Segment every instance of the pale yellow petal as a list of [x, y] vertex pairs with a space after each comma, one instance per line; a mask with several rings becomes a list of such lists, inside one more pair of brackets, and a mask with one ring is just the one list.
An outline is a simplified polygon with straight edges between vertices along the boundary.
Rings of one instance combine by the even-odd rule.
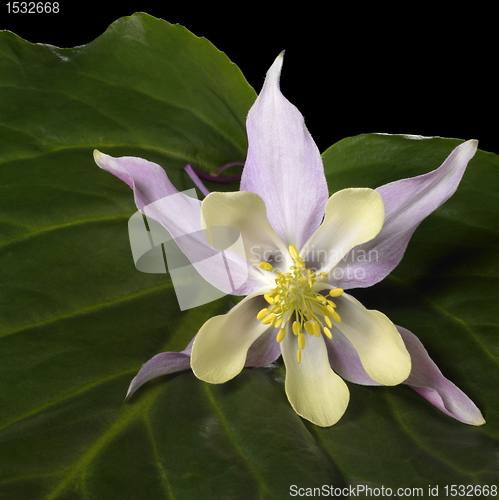
[[395, 325], [381, 312], [374, 310], [368, 310], [352, 297], [345, 293], [339, 297], [335, 298], [338, 313], [342, 321], [333, 325], [342, 332], [356, 350], [363, 366], [368, 375], [377, 383], [388, 386], [400, 384], [407, 379], [411, 371], [411, 358]]
[[330, 197], [325, 206], [325, 217], [321, 225], [308, 241], [300, 255], [309, 262], [314, 262], [319, 272], [329, 272], [353, 247], [371, 240], [378, 234], [382, 227], [384, 220], [384, 208], [381, 196], [375, 190], [364, 188], [352, 188], [339, 191]]
[[195, 338], [192, 348], [191, 361], [191, 367], [195, 375], [202, 380], [214, 384], [223, 383], [238, 375], [244, 366], [248, 350], [251, 346], [270, 327], [255, 318], [265, 303], [261, 291], [248, 296], [225, 315], [216, 316], [209, 319], [202, 327]]
[[[245, 258], [260, 269], [260, 262], [272, 260], [274, 268], [279, 268], [284, 259], [289, 259], [286, 248], [268, 221], [265, 203], [259, 196], [250, 192], [241, 191], [228, 193], [216, 192], [210, 193], [203, 201], [201, 208], [202, 215], [206, 228], [205, 232], [208, 242], [217, 248], [227, 248], [226, 235], [230, 235], [230, 231], [223, 228], [234, 228], [240, 232], [244, 246]], [[286, 271], [291, 263], [282, 266]]]
[[338, 375], [334, 373], [330, 366], [327, 351], [323, 337], [307, 337], [305, 349], [301, 353], [301, 363], [297, 361], [298, 340], [288, 325], [288, 331], [281, 344], [281, 351], [286, 367], [286, 374], [285, 387], [288, 398], [293, 408], [299, 415], [315, 424], [323, 427], [332, 425], [340, 419], [348, 406], [349, 398], [349, 390], [345, 383]]

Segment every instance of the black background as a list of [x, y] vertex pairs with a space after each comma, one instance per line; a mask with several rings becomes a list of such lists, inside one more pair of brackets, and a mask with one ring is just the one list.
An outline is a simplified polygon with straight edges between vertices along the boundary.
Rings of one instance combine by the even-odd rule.
[[491, 3], [487, 9], [463, 7], [444, 10], [437, 2], [428, 5], [412, 3], [402, 7], [393, 2], [386, 3], [393, 7], [370, 3], [345, 4], [302, 2], [293, 7], [278, 3], [224, 3], [225, 7], [212, 3], [195, 6], [189, 2], [173, 5], [163, 2], [130, 2], [112, 6], [110, 2], [76, 2], [61, 0], [59, 14], [7, 14], [7, 1], [0, 6], [0, 28], [12, 31], [28, 41], [66, 47], [86, 44], [104, 32], [111, 23], [120, 17], [142, 11], [172, 23], [181, 23], [196, 35], [206, 37], [240, 67], [251, 85], [259, 92], [267, 69], [279, 53], [285, 49], [286, 55], [281, 81], [281, 90], [304, 114], [308, 127], [322, 152], [343, 137], [372, 132], [397, 133], [479, 140], [480, 149], [499, 153], [499, 141], [497, 137], [497, 44], [493, 20], [496, 16]]

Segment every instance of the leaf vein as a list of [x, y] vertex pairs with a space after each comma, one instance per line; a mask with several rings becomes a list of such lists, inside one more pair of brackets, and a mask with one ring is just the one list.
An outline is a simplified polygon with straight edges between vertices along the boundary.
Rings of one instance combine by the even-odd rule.
[[173, 286], [171, 282], [147, 288], [130, 294], [121, 296], [115, 299], [88, 306], [63, 315], [55, 316], [47, 320], [32, 324], [24, 325], [16, 330], [12, 330], [5, 333], [2, 337], [23, 332], [30, 329], [41, 327], [57, 322], [92, 313], [102, 309], [124, 303], [145, 295], [172, 288]]

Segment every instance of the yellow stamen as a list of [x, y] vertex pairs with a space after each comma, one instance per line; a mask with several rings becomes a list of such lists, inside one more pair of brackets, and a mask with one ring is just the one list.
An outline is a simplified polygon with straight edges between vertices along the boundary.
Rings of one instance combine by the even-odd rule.
[[304, 325], [306, 332], [310, 335], [314, 335], [314, 331], [311, 323], [307, 321]]
[[268, 308], [264, 308], [266, 309], [262, 309], [257, 315], [257, 320], [261, 320], [266, 317], [269, 313], [270, 312]]
[[260, 268], [266, 271], [271, 271], [273, 270], [273, 266], [270, 263], [266, 262], [260, 262]]
[[304, 349], [305, 347], [305, 337], [303, 333], [300, 333], [298, 336], [298, 344], [300, 349]]
[[334, 317], [335, 311], [333, 307], [329, 304], [326, 307], [326, 308], [330, 315]]
[[314, 334], [318, 337], [320, 337], [321, 331], [320, 324], [316, 321], [311, 325], [313, 326], [313, 330]]
[[[316, 273], [307, 268], [297, 249], [294, 245], [289, 245], [288, 250], [293, 262], [288, 272], [280, 272], [274, 269], [269, 262], [260, 262], [260, 269], [275, 273], [275, 287], [263, 296], [269, 305], [257, 314], [257, 319], [264, 324], [279, 329], [276, 339], [279, 344], [285, 337], [288, 323], [292, 322], [292, 331], [298, 340], [297, 360], [301, 364], [302, 351], [307, 343], [305, 332], [312, 336], [320, 337], [323, 330], [326, 337], [331, 338], [332, 319], [340, 323], [341, 319], [335, 309], [336, 305], [331, 299], [342, 294], [343, 290], [339, 288], [335, 288], [324, 294], [317, 292], [320, 288], [317, 283], [328, 277], [325, 272]], [[309, 342], [316, 341], [309, 338]]]
[[286, 331], [286, 330], [287, 329], [283, 328], [279, 330], [278, 334], [276, 339], [279, 344], [284, 338]]
[[294, 261], [297, 261], [299, 258], [299, 254], [295, 246], [290, 244], [288, 249], [290, 255]]
[[264, 324], [268, 324], [273, 325], [277, 318], [278, 317], [274, 314], [270, 314], [262, 320], [263, 325]]
[[294, 321], [292, 326], [292, 330], [294, 334], [295, 335], [299, 335], [300, 331], [300, 327], [298, 322], [296, 321]]

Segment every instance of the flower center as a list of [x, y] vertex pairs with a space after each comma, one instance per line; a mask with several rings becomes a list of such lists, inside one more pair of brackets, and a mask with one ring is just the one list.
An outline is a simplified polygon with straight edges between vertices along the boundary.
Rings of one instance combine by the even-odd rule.
[[286, 332], [286, 327], [290, 320], [294, 318], [292, 325], [293, 334], [298, 337], [297, 361], [301, 364], [301, 352], [305, 347], [305, 336], [304, 331], [310, 335], [320, 337], [322, 329], [328, 338], [333, 338], [330, 329], [332, 325], [331, 318], [338, 323], [342, 320], [335, 310], [336, 305], [329, 297], [339, 297], [344, 291], [339, 288], [334, 288], [325, 295], [315, 292], [312, 288], [314, 283], [321, 277], [326, 277], [326, 273], [317, 274], [307, 269], [295, 246], [289, 245], [289, 253], [295, 264], [289, 268], [291, 272], [284, 273], [278, 272], [267, 262], [260, 262], [260, 269], [274, 272], [277, 276], [275, 280], [276, 286], [269, 293], [264, 295], [265, 300], [269, 303], [269, 307], [262, 309], [256, 317], [264, 324], [280, 328], [276, 339], [279, 344], [284, 339]]

